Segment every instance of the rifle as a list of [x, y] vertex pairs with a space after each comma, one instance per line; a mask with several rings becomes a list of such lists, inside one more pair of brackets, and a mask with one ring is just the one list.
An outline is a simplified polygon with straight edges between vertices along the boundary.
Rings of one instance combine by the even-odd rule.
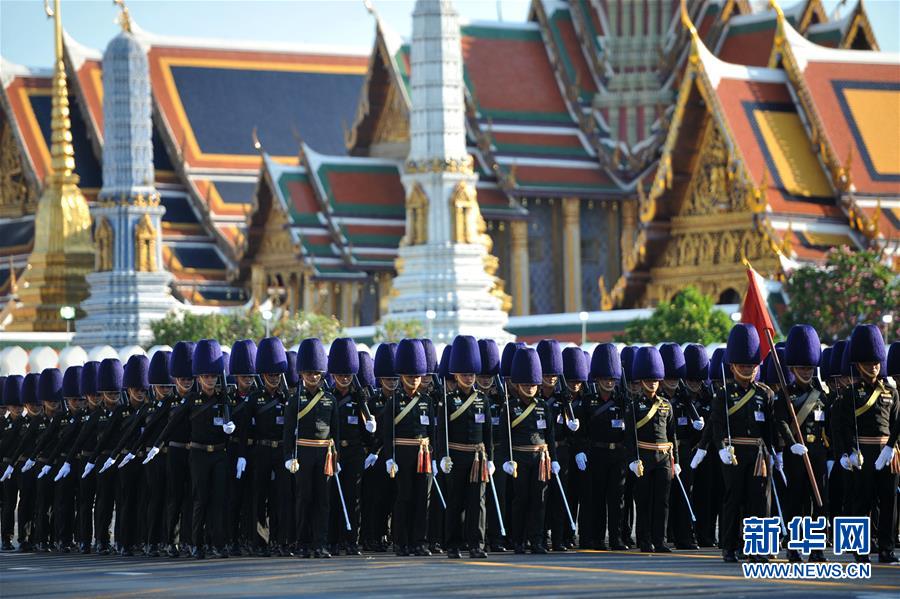
[[573, 400], [572, 393], [567, 384], [565, 377], [561, 373], [557, 380], [557, 391], [563, 403], [563, 409], [565, 418], [567, 422], [572, 422], [575, 420], [574, 409], [572, 403]]
[[730, 427], [730, 418], [727, 400], [728, 395], [727, 390], [727, 382], [725, 374], [724, 357], [720, 365], [721, 367], [723, 386], [723, 407], [725, 415], [728, 443], [726, 447], [731, 459], [731, 464], [737, 465], [737, 460], [734, 448], [732, 442], [732, 437]]
[[372, 414], [368, 404], [372, 397], [372, 390], [367, 386], [363, 386], [358, 379], [357, 375], [353, 373], [351, 381], [351, 391], [361, 394], [360, 409], [365, 421], [374, 420], [374, 416]]

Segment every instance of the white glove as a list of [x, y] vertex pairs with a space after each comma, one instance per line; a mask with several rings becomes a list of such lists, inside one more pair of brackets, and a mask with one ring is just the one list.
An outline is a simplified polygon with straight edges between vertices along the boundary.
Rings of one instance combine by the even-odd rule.
[[826, 463], [827, 476], [829, 479], [834, 465], [834, 460], [827, 460]]
[[385, 464], [386, 470], [389, 475], [398, 471], [399, 471], [399, 468], [393, 459], [388, 459]]
[[640, 460], [635, 460], [629, 464], [629, 469], [636, 475], [634, 476], [639, 476], [639, 474]]
[[127, 453], [119, 463], [118, 468], [120, 469], [122, 468], [136, 457], [135, 455], [131, 453]]
[[696, 469], [706, 456], [707, 455], [707, 451], [701, 448], [698, 448], [695, 453], [691, 461], [690, 466], [692, 469]]
[[893, 447], [885, 445], [882, 449], [878, 457], [875, 462], [875, 469], [880, 470], [884, 468], [893, 458], [894, 451]]
[[82, 475], [82, 479], [86, 478], [94, 468], [95, 464], [91, 462], [89, 462], [85, 464]]
[[29, 471], [35, 464], [34, 460], [28, 459], [27, 459], [24, 464], [20, 470], [20, 472], [24, 473]]
[[246, 459], [243, 457], [238, 457], [236, 464], [236, 479], [241, 479], [241, 477], [246, 468]]
[[39, 479], [48, 474], [51, 469], [51, 465], [47, 465], [43, 466], [39, 473], [37, 477]]
[[376, 420], [373, 418], [365, 421], [365, 430], [370, 433], [374, 433], [377, 428]]
[[587, 466], [587, 457], [585, 453], [581, 452], [575, 455], [575, 459], [577, 467], [581, 471], [585, 471]]
[[566, 424], [569, 429], [573, 432], [576, 432], [579, 428], [580, 427], [580, 423], [579, 419], [575, 418], [574, 420], [567, 420]]
[[342, 471], [342, 467], [339, 461], [336, 463], [336, 467], [335, 469], [337, 474], [338, 474]]
[[680, 476], [682, 469], [680, 465], [676, 463], [674, 466], [674, 470], [675, 476]]
[[849, 457], [849, 462], [851, 466], [857, 468], [861, 468], [862, 465], [859, 460], [860, 454], [856, 453], [857, 452], [852, 452]]
[[431, 460], [431, 470], [434, 475], [438, 474], [438, 469], [437, 464], [435, 460]]
[[850, 458], [847, 454], [843, 454], [839, 461], [842, 467], [846, 470], [850, 471], [853, 467]]
[[511, 461], [508, 461], [503, 464], [503, 469], [508, 475], [513, 476], [515, 471], [515, 462]]
[[0, 482], [7, 481], [5, 480], [9, 479], [12, 474], [14, 470], [13, 466], [11, 465], [6, 468], [2, 477], [0, 477]]
[[229, 421], [222, 426], [224, 432], [229, 435], [233, 433], [235, 431], [236, 427], [234, 423], [230, 421]]
[[446, 456], [441, 459], [440, 465], [441, 471], [445, 473], [445, 474], [449, 474], [453, 466], [453, 462], [449, 456]]
[[794, 454], [800, 456], [804, 455], [808, 452], [808, 448], [804, 445], [800, 443], [795, 443], [790, 447], [790, 451]]
[[145, 458], [142, 463], [145, 465], [149, 462], [156, 457], [156, 456], [161, 450], [157, 447], [152, 447]]
[[777, 452], [774, 456], [774, 465], [777, 470], [782, 471], [783, 469], [783, 452]]
[[99, 472], [100, 473], [102, 473], [114, 465], [116, 460], [111, 457], [106, 459], [104, 463]]
[[695, 430], [699, 431], [703, 430], [703, 429], [705, 425], [705, 421], [703, 417], [701, 416], [698, 420], [694, 420], [692, 421], [692, 425]]
[[728, 447], [724, 447], [718, 451], [719, 456], [722, 463], [726, 465], [731, 465], [732, 461], [731, 455]]
[[560, 466], [558, 462], [556, 461], [552, 461], [551, 464], [551, 470], [554, 475], [558, 474], [560, 471]]
[[296, 473], [299, 469], [299, 462], [294, 459], [289, 459], [284, 462], [285, 469], [292, 473]]
[[71, 470], [71, 466], [68, 462], [64, 462], [62, 466], [54, 479], [54, 482], [58, 482], [60, 480], [64, 478], [69, 474]]
[[488, 468], [489, 476], [493, 476], [493, 473], [494, 475], [496, 469], [493, 461], [488, 461]]
[[377, 461], [378, 457], [376, 454], [370, 454], [365, 458], [364, 465], [364, 469], [367, 469], [374, 465]]

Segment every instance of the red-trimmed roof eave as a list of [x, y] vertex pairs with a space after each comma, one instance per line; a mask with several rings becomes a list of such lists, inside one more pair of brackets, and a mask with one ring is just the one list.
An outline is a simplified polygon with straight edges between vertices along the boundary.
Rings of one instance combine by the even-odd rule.
[[85, 121], [90, 124], [90, 137], [94, 151], [98, 159], [102, 159], [102, 148], [104, 127], [102, 102], [103, 94], [101, 61], [91, 58], [84, 58], [81, 65], [76, 69], [76, 61], [73, 55], [73, 51], [68, 42], [68, 36], [64, 36], [64, 57], [69, 75], [68, 80], [70, 91], [74, 91], [79, 102], [79, 108]]
[[48, 76], [16, 76], [3, 91], [9, 110], [8, 115], [18, 137], [28, 167], [38, 185], [42, 185], [46, 177], [49, 167], [49, 161], [44, 160], [42, 148], [46, 148], [40, 129], [27, 115], [33, 114], [30, 104], [23, 103], [28, 101], [26, 90], [33, 87], [44, 89], [52, 89], [52, 78]]
[[40, 189], [43, 179], [39, 176], [33, 159], [30, 153], [28, 144], [23, 136], [24, 133], [21, 127], [9, 94], [6, 87], [0, 85], [0, 106], [8, 123], [12, 130], [27, 179], [34, 189]]

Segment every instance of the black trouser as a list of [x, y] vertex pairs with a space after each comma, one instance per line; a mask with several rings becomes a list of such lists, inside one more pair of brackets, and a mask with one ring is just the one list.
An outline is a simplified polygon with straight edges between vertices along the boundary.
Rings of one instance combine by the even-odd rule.
[[585, 484], [582, 489], [582, 517], [584, 524], [580, 530], [582, 548], [589, 548], [603, 542], [609, 531], [609, 545], [618, 545], [623, 537], [621, 520], [623, 505], [623, 491], [625, 483], [626, 467], [625, 450], [621, 443], [612, 449], [598, 445], [590, 449], [584, 480]]
[[[51, 514], [54, 500], [54, 491], [53, 474], [49, 473], [43, 477], [38, 479], [35, 473], [36, 497], [36, 503], [34, 519], [35, 531], [35, 542], [42, 543], [48, 543], [52, 541], [51, 518], [56, 516]], [[38, 474], [45, 464], [39, 462], [33, 469]]]
[[21, 464], [15, 464], [14, 468], [18, 478], [19, 490], [19, 500], [17, 512], [18, 528], [18, 540], [20, 544], [25, 543], [34, 543], [38, 542], [34, 529], [34, 520], [36, 508], [36, 475], [33, 468], [27, 472], [21, 473]]
[[515, 545], [523, 545], [530, 540], [533, 546], [543, 545], [543, 527], [545, 516], [547, 481], [540, 480], [541, 452], [524, 452], [514, 451], [514, 459], [517, 464], [517, 476], [512, 480], [513, 494], [511, 515], [510, 538]]
[[362, 539], [368, 543], [377, 543], [388, 535], [388, 520], [394, 503], [395, 485], [386, 472], [384, 452], [382, 449], [382, 454], [370, 468], [364, 471], [362, 479], [362, 496], [366, 498], [362, 503]]
[[329, 449], [325, 447], [297, 447], [297, 457], [299, 464], [299, 469], [295, 476], [295, 519], [297, 526], [297, 539], [302, 548], [311, 549], [326, 547], [330, 508], [328, 498], [330, 482], [324, 471]]
[[[0, 511], [0, 540], [4, 541], [11, 540], [14, 534], [14, 530], [16, 521], [16, 509], [19, 493], [19, 473], [15, 468], [9, 479], [0, 484], [3, 496], [2, 511]], [[5, 470], [5, 466], [1, 469]]]
[[[54, 541], [64, 545], [70, 545], [73, 541], [76, 531], [75, 527], [76, 507], [79, 501], [79, 480], [78, 475], [74, 474], [75, 470], [71, 470], [69, 475], [54, 483], [53, 519], [54, 533]], [[54, 468], [44, 477], [53, 480], [58, 472], [59, 468]]]
[[101, 454], [97, 461], [101, 465], [96, 468], [97, 487], [94, 514], [94, 528], [97, 544], [102, 545], [110, 545], [110, 527], [118, 491], [117, 477], [118, 469], [113, 467], [100, 474], [99, 469], [105, 461], [107, 454]]
[[672, 472], [671, 458], [669, 452], [650, 451], [642, 450], [640, 456], [644, 466], [644, 474], [640, 477], [635, 477], [636, 521], [636, 538], [638, 545], [642, 547], [652, 543], [655, 546], [663, 545], [665, 541], [666, 525], [669, 507], [669, 495]]
[[634, 529], [635, 517], [635, 503], [634, 490], [636, 477], [630, 476], [626, 476], [625, 484], [623, 490], [622, 531], [622, 542], [627, 545], [632, 544], [633, 540], [632, 534]]
[[225, 492], [227, 487], [226, 478], [229, 473], [226, 453], [223, 448], [210, 452], [203, 449], [190, 449], [190, 467], [193, 496], [192, 535], [194, 547], [203, 548], [207, 532], [213, 548], [224, 549], [225, 541], [224, 518]]
[[[900, 477], [892, 473], [890, 463], [878, 472], [873, 466], [881, 450], [881, 445], [860, 445], [863, 458], [862, 470], [845, 471], [847, 487], [853, 490], [848, 495], [851, 501], [847, 507], [847, 515], [860, 517], [869, 516], [876, 521], [876, 536], [879, 551], [892, 551], [895, 546], [895, 513], [896, 491]], [[877, 517], [873, 512], [876, 505], [878, 506]]]
[[[846, 513], [845, 500], [845, 482], [847, 479], [847, 473], [840, 464], [838, 460], [835, 460], [826, 486], [828, 506], [829, 522], [832, 522], [834, 517], [842, 516]], [[826, 460], [826, 471], [827, 469], [827, 458]]]
[[[823, 506], [817, 506], [813, 494], [812, 489], [802, 456], [795, 455], [787, 448], [783, 453], [784, 472], [788, 481], [788, 492], [779, 495], [786, 524], [790, 522], [794, 516], [811, 516], [815, 518], [827, 515], [827, 505], [824, 501], [827, 497], [824, 492], [826, 485], [826, 452], [824, 447], [810, 444], [808, 454], [813, 470], [820, 495], [823, 500]], [[781, 477], [776, 471], [772, 477]]]
[[446, 476], [447, 486], [444, 490], [447, 503], [445, 526], [447, 547], [453, 549], [463, 549], [467, 546], [469, 550], [484, 549], [486, 529], [485, 497], [486, 483], [480, 481], [481, 470], [477, 474], [478, 480], [472, 483], [471, 479], [474, 453], [451, 450], [450, 454], [453, 464], [450, 474]]
[[[158, 545], [166, 542], [165, 527], [165, 511], [167, 482], [166, 477], [167, 465], [165, 459], [154, 459], [142, 467], [147, 490], [146, 517], [146, 531], [145, 540], [148, 545]], [[139, 458], [135, 458], [132, 462], [137, 462]]]
[[721, 464], [725, 493], [722, 514], [720, 521], [720, 547], [724, 550], [740, 550], [741, 527], [742, 517], [768, 517], [769, 513], [770, 492], [769, 479], [763, 476], [755, 476], [754, 471], [758, 450], [755, 446], [735, 445], [735, 452], [739, 464]]
[[668, 537], [678, 546], [687, 546], [696, 544], [694, 526], [685, 493], [691, 498], [695, 471], [688, 466], [691, 460], [690, 446], [686, 444], [679, 447], [679, 463], [684, 465], [679, 476], [681, 483], [672, 475], [670, 494], [670, 511], [668, 529]]
[[96, 472], [92, 471], [87, 477], [81, 478], [85, 460], [79, 459], [70, 462], [70, 474], [65, 478], [78, 480], [78, 508], [77, 512], [78, 542], [90, 546], [93, 539], [94, 512], [97, 489], [97, 479]]
[[272, 447], [258, 442], [253, 448], [252, 470], [253, 482], [253, 501], [249, 510], [252, 518], [253, 533], [251, 538], [258, 549], [264, 547], [264, 539], [256, 533], [256, 525], [258, 521], [265, 522], [265, 514], [269, 515], [268, 521], [269, 541], [273, 546], [286, 545], [295, 538], [293, 513], [294, 503], [292, 488], [292, 474], [284, 468], [283, 452], [281, 446]]
[[236, 479], [237, 469], [237, 461], [240, 456], [239, 438], [231, 437], [228, 443], [226, 453], [227, 457], [226, 500], [224, 518], [226, 541], [228, 545], [239, 545], [245, 532], [245, 512], [250, 506], [244, 503], [247, 481], [252, 475], [250, 471], [250, 460], [248, 460], [240, 479]]
[[695, 471], [692, 492], [692, 499], [696, 517], [696, 530], [698, 545], [705, 547], [715, 546], [717, 539], [717, 522], [721, 527], [720, 516], [723, 504], [724, 490], [721, 463], [715, 449], [710, 449], [708, 454]]
[[179, 545], [188, 546], [192, 541], [193, 502], [191, 488], [191, 476], [189, 454], [189, 449], [170, 446], [167, 449], [166, 487], [167, 491], [166, 516], [166, 543], [175, 544], [177, 535]]
[[144, 479], [143, 466], [140, 458], [136, 458], [121, 468], [114, 466], [110, 469], [117, 469], [119, 490], [116, 519], [116, 543], [126, 549], [138, 544], [145, 538], [142, 532], [146, 524], [146, 494], [144, 486]]
[[[447, 480], [447, 476], [438, 469], [437, 471], [432, 473], [432, 497], [429, 503], [428, 518], [428, 530], [427, 539], [430, 544], [435, 544], [442, 545], [445, 541], [445, 508], [438, 495], [437, 487], [439, 486], [442, 493], [446, 494]], [[445, 495], [444, 501], [447, 500]]]
[[[487, 490], [487, 540], [490, 545], [504, 545], [505, 539], [501, 532], [500, 521], [498, 517], [497, 503], [499, 505], [501, 515], [503, 519], [504, 528], [509, 525], [507, 506], [507, 486], [512, 478], [507, 476], [499, 467], [493, 477], [496, 494], [496, 502], [493, 491]], [[495, 464], [502, 464], [506, 462], [502, 449], [495, 445], [494, 452]], [[499, 435], [495, 426], [494, 433], [496, 439]]]
[[[558, 484], [554, 480], [549, 486], [547, 497], [547, 505], [545, 517], [545, 527], [551, 530], [552, 544], [554, 548], [562, 547], [566, 543], [572, 540], [574, 533], [571, 528], [565, 503]], [[557, 446], [557, 460], [560, 465], [559, 477], [562, 482], [567, 495], [567, 500], [572, 501], [568, 496], [571, 487], [569, 470], [571, 453], [568, 445]], [[570, 504], [569, 508], [575, 518], [574, 504]], [[556, 476], [551, 474], [552, 479]]]
[[428, 512], [432, 483], [432, 473], [417, 471], [419, 448], [414, 446], [398, 446], [396, 448], [396, 462], [399, 469], [394, 480], [396, 485], [396, 495], [394, 503], [391, 522], [394, 544], [400, 547], [414, 547], [426, 544], [428, 527]]
[[339, 475], [342, 490], [350, 522], [351, 530], [347, 531], [343, 508], [338, 491], [336, 476], [330, 490], [330, 518], [329, 543], [334, 544], [344, 543], [349, 546], [357, 546], [360, 539], [360, 494], [366, 451], [361, 445], [356, 445], [340, 448], [340, 457], [341, 471]]

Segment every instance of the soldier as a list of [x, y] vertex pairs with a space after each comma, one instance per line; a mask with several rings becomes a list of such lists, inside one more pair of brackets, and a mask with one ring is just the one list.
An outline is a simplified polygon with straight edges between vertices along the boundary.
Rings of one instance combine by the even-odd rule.
[[[760, 344], [758, 333], [752, 325], [737, 324], [730, 333], [723, 361], [728, 365], [735, 382], [727, 382], [722, 391], [714, 400], [712, 418], [713, 434], [712, 439], [723, 465], [723, 475], [725, 490], [720, 543], [725, 562], [736, 562], [740, 536], [741, 517], [767, 517], [769, 513], [770, 493], [768, 470], [773, 462], [773, 417], [770, 391], [755, 381], [759, 372]], [[767, 561], [766, 556], [752, 556], [749, 561]]]
[[[830, 349], [828, 368], [828, 377], [825, 379], [831, 392], [830, 396], [831, 409], [830, 428], [828, 432], [829, 438], [832, 439], [831, 456], [837, 461], [840, 457], [834, 444], [835, 433], [834, 428], [835, 424], [834, 409], [845, 387], [849, 386], [849, 378], [842, 375], [842, 367], [843, 355], [848, 341], [838, 340]], [[848, 490], [845, 485], [849, 475], [842, 467], [832, 467], [829, 477], [829, 508], [831, 517], [845, 515], [849, 506]]]
[[[188, 419], [179, 419], [167, 434], [165, 459], [166, 463], [166, 502], [165, 537], [167, 542], [166, 553], [168, 557], [176, 558], [193, 552], [191, 545], [193, 525], [193, 497], [190, 472], [190, 423]], [[192, 361], [195, 344], [190, 341], [179, 341], [173, 348], [169, 366], [170, 373], [175, 383], [175, 396], [167, 413], [167, 419], [163, 427], [165, 429], [172, 420], [177, 406], [186, 403], [195, 386]], [[157, 437], [147, 437], [151, 444], [156, 443]]]
[[445, 489], [447, 503], [445, 529], [447, 533], [448, 557], [460, 559], [462, 547], [468, 547], [470, 558], [486, 558], [484, 548], [486, 536], [485, 485], [494, 473], [491, 406], [484, 394], [475, 386], [476, 375], [481, 373], [481, 355], [476, 338], [460, 334], [454, 339], [448, 367], [456, 383], [456, 390], [447, 395], [444, 412], [438, 414], [439, 428], [437, 436], [441, 451], [440, 467], [447, 482]]
[[[287, 356], [281, 340], [276, 337], [267, 337], [261, 341], [256, 354], [255, 370], [261, 378], [262, 387], [251, 392], [249, 410], [249, 417], [253, 425], [254, 444], [251, 471], [253, 475], [253, 501], [250, 509], [254, 524], [255, 555], [267, 558], [272, 551], [277, 556], [288, 557], [292, 555], [290, 544], [294, 539], [294, 505], [291, 475], [282, 466], [284, 429], [289, 393], [285, 376], [288, 366]], [[257, 521], [265, 522], [266, 513], [269, 513], [268, 532], [268, 546], [255, 530]], [[250, 372], [250, 364], [235, 363], [241, 371]]]
[[62, 480], [69, 480], [77, 483], [78, 506], [76, 514], [77, 524], [76, 536], [80, 553], [86, 554], [91, 552], [93, 535], [94, 505], [96, 497], [97, 480], [95, 472], [80, 478], [77, 474], [82, 472], [86, 461], [95, 450], [98, 435], [97, 431], [99, 423], [107, 418], [106, 412], [101, 406], [101, 397], [99, 393], [99, 372], [100, 362], [90, 361], [84, 364], [81, 373], [81, 389], [86, 401], [86, 410], [82, 418], [82, 422], [73, 444], [68, 448], [68, 452], [54, 480], [58, 483]]
[[[224, 497], [226, 489], [226, 478], [231, 475], [225, 451], [229, 435], [235, 433], [236, 427], [231, 418], [225, 390], [224, 359], [218, 341], [204, 338], [195, 345], [192, 360], [192, 371], [200, 390], [191, 392], [184, 401], [172, 410], [170, 420], [148, 453], [145, 464], [158, 455], [160, 449], [183, 422], [187, 421], [189, 429], [190, 469], [193, 493], [192, 540], [194, 545], [192, 555], [197, 559], [205, 559], [204, 541], [208, 530], [212, 548], [211, 556], [215, 558], [228, 558], [223, 525]], [[245, 444], [246, 434], [245, 429], [241, 433]]]
[[[328, 370], [335, 382], [334, 391], [339, 413], [338, 421], [340, 444], [339, 455], [340, 475], [335, 477], [336, 484], [331, 487], [331, 518], [330, 535], [331, 553], [337, 556], [342, 549], [349, 555], [362, 555], [359, 545], [360, 535], [360, 493], [366, 453], [365, 443], [367, 436], [376, 432], [376, 421], [369, 410], [367, 388], [360, 385], [357, 376], [360, 367], [358, 349], [351, 338], [338, 338], [333, 341], [328, 354]], [[347, 531], [342, 505], [346, 505], [350, 527]], [[343, 504], [339, 492], [343, 491]], [[337, 483], [339, 478], [340, 490]]]
[[252, 451], [251, 420], [249, 404], [249, 396], [256, 387], [256, 374], [255, 365], [257, 350], [255, 342], [249, 339], [235, 341], [228, 357], [228, 373], [235, 381], [234, 385], [229, 385], [227, 397], [231, 418], [239, 432], [243, 430], [245, 434], [230, 435], [226, 452], [228, 469], [234, 473], [227, 477], [227, 485], [225, 513], [226, 541], [230, 555], [239, 556], [242, 552], [242, 545], [248, 541], [251, 535], [256, 536], [255, 519], [251, 517], [252, 487], [251, 489], [252, 473], [247, 471], [249, 457]]
[[[623, 491], [622, 544], [629, 548], [636, 546], [632, 534], [635, 526], [635, 511], [634, 488], [636, 477], [626, 476], [625, 485]], [[640, 394], [639, 385], [630, 379], [631, 373], [633, 368], [634, 358], [638, 348], [634, 346], [625, 346], [620, 353], [620, 359], [622, 366], [623, 379], [622, 386], [624, 393], [624, 405], [629, 405], [633, 396]]]
[[431, 444], [434, 428], [434, 418], [433, 407], [420, 389], [421, 379], [427, 373], [424, 351], [419, 341], [404, 338], [398, 346], [395, 361], [395, 368], [400, 377], [400, 385], [387, 402], [379, 428], [383, 431], [384, 449], [390, 455], [385, 464], [388, 475], [395, 479], [396, 493], [391, 522], [396, 555], [407, 556], [413, 553], [418, 556], [432, 555], [427, 546], [427, 521], [432, 479]]
[[658, 393], [660, 383], [665, 377], [665, 369], [661, 355], [655, 347], [642, 347], [636, 352], [630, 380], [640, 384], [641, 393], [632, 397], [625, 407], [626, 432], [624, 438], [627, 459], [633, 459], [628, 466], [635, 477], [636, 521], [637, 539], [641, 552], [670, 553], [671, 549], [665, 544], [666, 522], [668, 515], [670, 484], [673, 477], [680, 474], [674, 416], [671, 403]]
[[50, 453], [57, 438], [60, 426], [65, 416], [62, 406], [62, 397], [61, 393], [62, 375], [56, 367], [42, 370], [38, 384], [38, 400], [42, 403], [45, 427], [39, 435], [23, 469], [28, 470], [37, 465], [33, 472], [35, 479], [35, 508], [33, 519], [36, 542], [35, 551], [39, 553], [51, 551], [51, 542], [50, 513], [52, 508], [54, 486], [51, 478], [46, 476], [50, 469]]
[[[562, 351], [562, 376], [557, 383], [557, 393], [546, 402], [552, 413], [551, 418], [555, 427], [554, 435], [557, 449], [557, 460], [560, 464], [559, 477], [566, 492], [564, 497], [558, 485], [551, 485], [551, 489], [548, 493], [547, 520], [551, 533], [553, 551], [567, 551], [574, 547], [574, 532], [568, 519], [568, 513], [577, 514], [577, 498], [576, 473], [570, 473], [570, 467], [574, 465], [574, 457], [577, 452], [576, 432], [580, 429], [580, 421], [576, 416], [576, 409], [580, 408], [588, 375], [588, 363], [579, 347], [568, 347]], [[566, 500], [571, 503], [567, 509]]]
[[[844, 354], [850, 366], [849, 385], [842, 390], [833, 410], [835, 455], [841, 455], [840, 462], [846, 473], [849, 503], [845, 507], [849, 516], [872, 516], [877, 522], [876, 531], [879, 563], [895, 563], [899, 559], [894, 555], [895, 533], [895, 506], [900, 460], [896, 445], [900, 430], [900, 400], [896, 389], [887, 385], [883, 379], [882, 368], [886, 361], [886, 351], [880, 330], [875, 325], [856, 325]], [[867, 556], [856, 556], [857, 561], [868, 562]], [[878, 508], [876, 518], [874, 511], [876, 504]]]
[[297, 361], [302, 384], [298, 392], [289, 402], [286, 410], [283, 437], [283, 456], [285, 468], [295, 476], [295, 514], [300, 557], [330, 558], [331, 554], [326, 547], [329, 517], [328, 491], [330, 480], [338, 467], [335, 446], [340, 443], [338, 420], [339, 414], [335, 397], [323, 387], [323, 376], [327, 369], [327, 359], [320, 339], [308, 338], [300, 344]]
[[[660, 386], [659, 395], [669, 401], [672, 407], [675, 426], [675, 436], [679, 453], [677, 464], [690, 462], [692, 448], [699, 443], [706, 421], [699, 413], [686, 387], [683, 383], [687, 372], [685, 355], [680, 345], [673, 343], [664, 343], [659, 349], [665, 369], [665, 377]], [[690, 497], [693, 481], [693, 470], [689, 469], [680, 473], [681, 484], [673, 476], [671, 483], [670, 497], [675, 496], [674, 500], [670, 501], [671, 513], [668, 523], [668, 538], [674, 542], [677, 549], [690, 550], [698, 549], [687, 500], [681, 490], [682, 485]]]
[[[781, 495], [784, 517], [788, 522], [798, 516], [811, 516], [815, 518], [826, 515], [825, 505], [818, 506], [814, 501], [811, 486], [802, 456], [807, 455], [812, 465], [817, 487], [822, 494], [826, 486], [826, 463], [828, 451], [825, 436], [828, 426], [825, 399], [826, 388], [814, 376], [821, 357], [821, 344], [815, 329], [808, 325], [793, 325], [788, 334], [784, 362], [790, 370], [793, 376], [786, 389], [779, 389], [774, 402], [775, 422], [779, 436], [789, 451], [782, 458], [784, 471], [789, 484], [789, 492]], [[808, 558], [810, 562], [826, 562], [823, 550], [813, 550]], [[792, 563], [801, 561], [800, 553], [795, 550], [788, 550], [788, 558]], [[797, 438], [792, 424], [793, 418], [791, 412], [795, 413], [801, 436]], [[788, 410], [787, 401], [793, 402], [793, 410]]]
[[[435, 412], [437, 421], [443, 412], [443, 397], [455, 390], [455, 382], [449, 372], [449, 362], [451, 355], [451, 345], [446, 345], [443, 349], [439, 363], [434, 345], [430, 339], [421, 338], [417, 340], [422, 344], [426, 361], [426, 374], [423, 378], [420, 389], [432, 406]], [[438, 496], [429, 502], [428, 529], [429, 550], [434, 554], [444, 554], [446, 509]], [[448, 484], [446, 475], [434, 463], [432, 469], [433, 485], [445, 491]]]
[[[501, 422], [499, 416], [503, 398], [498, 382], [500, 370], [500, 351], [494, 339], [479, 339], [478, 344], [481, 363], [481, 370], [476, 378], [476, 386], [485, 396], [490, 405], [492, 430], [491, 432], [494, 460], [498, 459], [501, 449], [499, 445]], [[505, 539], [501, 533], [500, 518], [506, 521], [506, 476], [492, 475], [493, 490], [489, 495], [486, 510], [486, 532], [488, 544], [487, 549], [492, 552], [506, 552]], [[507, 461], [507, 457], [501, 461]]]
[[700, 547], [715, 547], [717, 543], [716, 535], [723, 491], [721, 469], [716, 461], [702, 461], [708, 450], [712, 428], [705, 423], [711, 422], [711, 409], [712, 393], [709, 379], [711, 375], [710, 359], [704, 346], [697, 344], [689, 344], [685, 349], [685, 393], [696, 408], [698, 414], [703, 420], [704, 426], [699, 437], [696, 441], [694, 457], [690, 462], [694, 480], [691, 495], [696, 518], [695, 528], [697, 543]]
[[[363, 479], [364, 495], [367, 499], [363, 506], [364, 514], [364, 521], [368, 523], [365, 537], [368, 549], [377, 552], [387, 551], [388, 527], [388, 520], [393, 506], [396, 489], [393, 479], [386, 472], [386, 461], [393, 457], [390, 448], [384, 449], [385, 428], [379, 427], [376, 434], [369, 438], [368, 455], [364, 465], [366, 472]], [[375, 417], [377, 422], [384, 422], [384, 410], [399, 383], [394, 367], [397, 344], [391, 343], [382, 343], [377, 348], [373, 364], [373, 373], [378, 387], [369, 404], [370, 411]]]
[[39, 373], [28, 373], [24, 378], [21, 388], [21, 398], [25, 407], [23, 427], [17, 443], [5, 460], [7, 467], [3, 478], [10, 479], [15, 471], [18, 484], [19, 496], [16, 519], [18, 524], [18, 553], [33, 552], [35, 543], [34, 522], [36, 482], [36, 473], [29, 469], [23, 470], [26, 458], [31, 453], [38, 438], [46, 427], [48, 421], [44, 418], [42, 405], [38, 400], [38, 392]]
[[21, 399], [21, 390], [23, 379], [22, 375], [8, 375], [5, 379], [3, 387], [3, 401], [9, 415], [3, 425], [0, 441], [0, 463], [4, 468], [3, 480], [0, 485], [3, 496], [2, 511], [0, 511], [0, 540], [2, 540], [1, 551], [13, 551], [12, 539], [16, 520], [15, 511], [18, 500], [18, 477], [12, 465], [12, 453], [19, 443], [22, 435], [27, 427], [28, 419], [24, 417]]
[[542, 374], [539, 357], [536, 351], [530, 348], [516, 349], [512, 362], [510, 374], [512, 394], [501, 415], [501, 419], [508, 419], [507, 431], [503, 433], [501, 444], [512, 447], [512, 458], [503, 465], [503, 469], [513, 480], [513, 499], [510, 535], [517, 554], [524, 554], [526, 541], [530, 541], [532, 554], [547, 554], [543, 528], [545, 517], [547, 484], [553, 474], [558, 474], [560, 467], [556, 459], [556, 449], [553, 425], [548, 422], [552, 415], [544, 400], [537, 395], [542, 381]]
[[[48, 452], [48, 464], [45, 476], [49, 475], [54, 469], [58, 471], [64, 463], [70, 459], [70, 453], [81, 427], [85, 402], [81, 392], [82, 366], [69, 366], [63, 376], [61, 393], [66, 407], [66, 412], [58, 430], [57, 438]], [[78, 493], [78, 483], [75, 477], [64, 479], [58, 475], [52, 479], [54, 483], [53, 518], [53, 534], [57, 551], [67, 553], [73, 550], [73, 540], [76, 534], [75, 524], [76, 504]]]
[[[582, 549], [613, 550], [625, 550], [626, 546], [622, 542], [621, 518], [626, 467], [624, 448], [624, 435], [625, 427], [623, 397], [618, 386], [622, 376], [619, 352], [612, 343], [604, 343], [595, 347], [591, 360], [589, 376], [596, 386], [596, 392], [588, 395], [582, 403], [579, 412], [579, 419], [583, 424], [576, 438], [578, 452], [575, 457], [577, 468], [585, 473], [582, 491], [582, 522], [580, 530], [580, 545]], [[605, 543], [608, 530], [609, 544]]]
[[[148, 381], [150, 388], [150, 396], [145, 403], [139, 423], [139, 432], [137, 438], [130, 445], [134, 448], [127, 452], [118, 465], [119, 470], [126, 468], [137, 457], [142, 457], [151, 449], [150, 442], [158, 437], [168, 420], [168, 413], [174, 402], [174, 383], [169, 374], [169, 364], [171, 352], [158, 349], [150, 360], [148, 370]], [[154, 460], [141, 469], [147, 494], [146, 507], [146, 523], [143, 538], [146, 545], [146, 556], [159, 558], [161, 547], [165, 542], [166, 490], [166, 460]]]

